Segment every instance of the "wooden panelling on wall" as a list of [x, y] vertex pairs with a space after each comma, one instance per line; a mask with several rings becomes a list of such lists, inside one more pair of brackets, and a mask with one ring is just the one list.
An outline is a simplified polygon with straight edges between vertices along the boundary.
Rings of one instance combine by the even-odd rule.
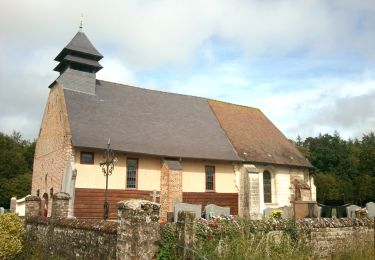
[[[105, 189], [100, 189], [76, 188], [75, 195], [74, 216], [78, 218], [103, 218], [103, 211], [104, 197]], [[204, 192], [183, 192], [183, 202], [202, 205], [202, 210], [208, 204], [213, 204], [225, 207], [230, 207], [231, 214], [236, 215], [238, 214], [238, 193], [226, 193]], [[112, 189], [108, 191], [108, 200], [110, 207], [109, 218], [113, 219], [117, 219], [117, 210], [116, 205], [118, 201], [133, 199], [142, 199], [151, 200], [152, 196], [150, 195], [153, 191], [137, 190], [116, 190]], [[159, 204], [159, 197], [157, 201]]]
[[233, 216], [238, 214], [238, 193], [227, 193], [205, 192], [183, 192], [183, 202], [186, 203], [194, 204], [198, 204], [202, 205], [202, 211], [206, 205], [209, 204], [213, 204], [224, 207], [230, 207], [230, 212]]
[[[75, 195], [74, 216], [78, 218], [103, 218], [104, 209], [104, 199], [105, 189], [98, 189], [76, 188]], [[109, 213], [109, 218], [113, 219], [117, 219], [117, 202], [124, 200], [137, 199], [143, 199], [150, 200], [153, 198], [149, 195], [153, 192], [151, 191], [129, 190], [118, 190], [112, 189], [108, 191], [108, 201], [110, 206]]]

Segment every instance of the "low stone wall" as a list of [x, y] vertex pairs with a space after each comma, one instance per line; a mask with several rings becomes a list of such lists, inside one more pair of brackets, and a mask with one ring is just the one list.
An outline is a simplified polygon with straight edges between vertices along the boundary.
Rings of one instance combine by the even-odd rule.
[[[212, 221], [200, 222], [202, 224], [207, 226], [202, 230], [211, 230], [207, 233], [214, 234], [223, 232], [224, 228], [232, 229], [237, 232], [241, 233], [243, 228], [249, 229], [251, 233], [258, 234], [265, 236], [272, 236], [276, 241], [280, 241], [282, 235], [287, 233], [290, 237], [293, 232], [296, 239], [304, 241], [311, 246], [313, 255], [319, 259], [327, 257], [336, 250], [341, 250], [348, 247], [357, 248], [356, 245], [360, 246], [365, 244], [374, 245], [374, 219], [370, 218], [341, 218], [339, 219], [329, 218], [301, 219], [294, 222], [287, 219], [274, 219], [254, 221], [250, 220], [243, 222], [240, 220], [231, 220], [227, 222], [231, 227], [220, 226], [219, 222]], [[190, 217], [191, 212], [179, 212], [179, 218], [178, 225], [176, 226], [178, 243], [180, 248], [185, 249], [178, 254], [184, 256], [189, 253], [189, 248], [192, 249], [192, 241], [194, 240], [196, 229], [192, 228], [196, 220]]]
[[41, 253], [43, 258], [48, 259], [52, 257], [67, 259], [116, 259], [117, 231], [118, 222], [114, 222], [101, 220], [69, 219], [55, 219], [40, 217], [27, 218], [26, 227], [25, 240], [28, 250], [37, 250], [40, 255]]
[[[108, 221], [92, 219], [72, 219], [66, 218], [69, 198], [66, 194], [55, 194], [52, 210], [55, 210], [51, 218], [40, 217], [40, 201], [39, 197], [31, 196], [26, 198], [26, 213], [25, 222], [26, 228], [25, 239], [26, 249], [37, 249], [40, 258], [48, 259], [52, 258], [61, 259], [152, 259], [157, 252], [160, 239], [159, 204], [143, 200], [122, 201], [117, 204], [118, 212], [118, 221]], [[307, 243], [311, 243], [315, 256], [324, 257], [340, 247], [357, 242], [374, 244], [374, 219], [366, 218], [358, 219], [354, 218], [322, 219], [301, 219], [294, 222], [285, 219], [251, 220], [236, 220], [230, 219], [226, 224], [233, 225], [233, 231], [238, 230], [243, 233], [243, 227], [259, 234], [280, 236], [284, 233], [288, 234], [293, 233], [298, 234], [299, 239], [305, 239]], [[197, 222], [191, 212], [180, 212], [176, 226], [176, 240], [179, 250], [178, 255], [183, 258], [191, 257]], [[209, 232], [224, 232], [217, 224], [204, 220], [207, 229], [216, 229]]]
[[40, 198], [31, 196], [26, 199], [26, 211], [25, 224], [26, 228], [25, 237], [25, 254], [34, 254], [36, 258], [47, 259], [148, 259], [152, 259], [156, 254], [158, 250], [158, 242], [160, 239], [159, 230], [160, 232], [159, 215], [160, 205], [146, 200], [137, 200], [121, 201], [117, 203], [118, 215], [117, 221], [110, 221], [91, 219], [77, 219], [67, 218], [67, 211], [69, 204], [69, 195], [65, 193], [58, 193], [53, 196], [52, 213], [50, 218], [40, 216]]
[[315, 255], [326, 256], [336, 250], [340, 250], [348, 245], [355, 246], [355, 243], [367, 243], [374, 244], [374, 219], [370, 218], [341, 218], [337, 219], [333, 218], [321, 218], [317, 219], [305, 219], [297, 221], [297, 227], [306, 234], [314, 249]]

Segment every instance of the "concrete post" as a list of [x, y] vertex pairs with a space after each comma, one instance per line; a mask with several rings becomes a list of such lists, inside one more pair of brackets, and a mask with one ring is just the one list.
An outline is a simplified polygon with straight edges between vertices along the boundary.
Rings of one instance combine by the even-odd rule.
[[52, 208], [52, 210], [51, 217], [56, 219], [59, 218], [66, 218], [68, 217], [69, 203], [70, 197], [68, 193], [62, 192], [58, 192], [53, 195]]
[[158, 250], [158, 246], [157, 244], [160, 239], [160, 232], [159, 215], [160, 205], [156, 203], [145, 200], [130, 200], [126, 201], [121, 201], [117, 203], [119, 223], [117, 233], [117, 259], [153, 259]]
[[34, 217], [40, 216], [41, 198], [37, 196], [29, 196], [25, 198], [25, 218]]
[[179, 256], [183, 259], [193, 259], [192, 251], [195, 234], [195, 212], [181, 211], [178, 214], [177, 228], [178, 240], [178, 248]]

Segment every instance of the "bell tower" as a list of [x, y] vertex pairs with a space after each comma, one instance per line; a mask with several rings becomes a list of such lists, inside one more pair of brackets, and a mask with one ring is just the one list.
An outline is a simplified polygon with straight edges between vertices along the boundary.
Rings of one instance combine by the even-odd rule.
[[[61, 51], [54, 60], [60, 63], [53, 69], [61, 74], [60, 76], [55, 80], [66, 89], [77, 91], [89, 94], [95, 94], [96, 82], [96, 73], [103, 68], [99, 62], [103, 57], [101, 53], [96, 49], [82, 30], [80, 25], [80, 30], [66, 46]], [[54, 86], [52, 83], [50, 87]]]

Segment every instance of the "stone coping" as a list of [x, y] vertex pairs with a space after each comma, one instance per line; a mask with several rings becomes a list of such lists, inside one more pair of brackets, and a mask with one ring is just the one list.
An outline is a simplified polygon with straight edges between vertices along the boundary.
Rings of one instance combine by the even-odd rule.
[[357, 227], [361, 226], [370, 227], [374, 228], [374, 219], [372, 218], [365, 217], [363, 218], [319, 218], [309, 219], [309, 218], [298, 220], [296, 221], [297, 225], [298, 225], [310, 228], [330, 228], [351, 227]]
[[37, 196], [31, 195], [32, 196], [27, 196], [25, 199], [25, 201], [41, 201], [41, 198]]
[[119, 223], [116, 221], [107, 221], [99, 219], [79, 219], [75, 218], [59, 219], [53, 219], [45, 217], [38, 216], [36, 217], [30, 217], [26, 218], [26, 224], [33, 224], [52, 225], [62, 227], [88, 230], [99, 231], [107, 233], [113, 233], [113, 234], [117, 233], [117, 228]]
[[[374, 228], [374, 218], [363, 217], [365, 218], [310, 218], [300, 219], [295, 221], [296, 227], [298, 229], [310, 230], [316, 228], [331, 228], [354, 227], [363, 227]], [[285, 226], [292, 220], [284, 219], [277, 220], [275, 219], [271, 219], [267, 220], [254, 220], [263, 224], [268, 225], [274, 230], [281, 230], [285, 228]]]
[[154, 210], [159, 210], [160, 208], [160, 204], [146, 200], [125, 200], [117, 203], [117, 208], [120, 209], [130, 209], [136, 211], [147, 211], [151, 209]]
[[69, 194], [64, 192], [60, 192], [53, 194], [53, 199], [62, 200], [69, 200], [71, 198]]

